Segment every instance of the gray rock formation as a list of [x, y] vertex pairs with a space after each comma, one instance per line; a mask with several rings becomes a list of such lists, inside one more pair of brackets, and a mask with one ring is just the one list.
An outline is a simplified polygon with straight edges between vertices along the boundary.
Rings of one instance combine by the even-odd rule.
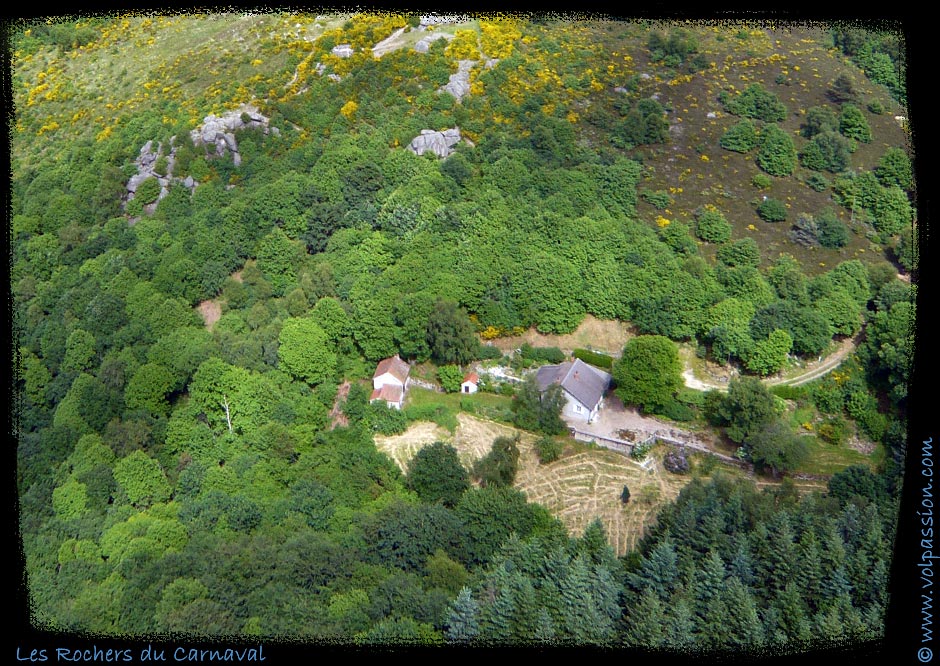
[[433, 41], [440, 39], [445, 39], [449, 40], [453, 39], [453, 36], [446, 33], [435, 32], [420, 39], [414, 46], [414, 50], [420, 53], [426, 53], [429, 51], [430, 45]]
[[[205, 118], [202, 124], [190, 132], [194, 146], [204, 146], [210, 153], [220, 157], [227, 152], [232, 153], [233, 163], [237, 166], [241, 164], [241, 158], [234, 132], [245, 128], [259, 128], [266, 134], [270, 132], [279, 133], [278, 128], [269, 128], [269, 119], [259, 113], [256, 107], [244, 105], [236, 109], [225, 113], [220, 117], [211, 114]], [[164, 154], [164, 145], [158, 144], [154, 150], [154, 141], [149, 141], [141, 148], [139, 156], [135, 161], [137, 173], [131, 176], [126, 185], [125, 203], [133, 199], [141, 183], [151, 177], [157, 178], [161, 188], [157, 202], [168, 194], [170, 184], [175, 181], [181, 183], [191, 191], [199, 184], [190, 176], [183, 178], [173, 177], [176, 149], [175, 136], [170, 139], [169, 153]], [[156, 173], [156, 163], [164, 155], [167, 159], [166, 174]], [[145, 211], [152, 212], [156, 204], [146, 206]]]
[[459, 102], [470, 90], [469, 72], [477, 62], [472, 60], [460, 60], [458, 63], [458, 72], [450, 76], [448, 83], [439, 90], [439, 92], [446, 92], [450, 94]]
[[235, 166], [241, 165], [241, 158], [234, 132], [242, 129], [255, 128], [260, 129], [266, 134], [270, 131], [277, 133], [278, 129], [269, 130], [269, 119], [259, 113], [257, 108], [249, 105], [243, 105], [236, 109], [226, 112], [221, 116], [210, 115], [205, 118], [202, 125], [190, 132], [191, 137], [195, 146], [205, 146], [214, 152], [216, 156], [221, 157], [227, 152], [231, 152]]
[[420, 135], [414, 138], [407, 148], [418, 155], [422, 155], [427, 152], [431, 152], [440, 158], [444, 158], [451, 154], [453, 146], [457, 144], [461, 139], [459, 128], [456, 127], [442, 131], [422, 130]]
[[347, 58], [353, 56], [354, 50], [350, 44], [343, 44], [332, 47], [332, 54], [342, 58]]

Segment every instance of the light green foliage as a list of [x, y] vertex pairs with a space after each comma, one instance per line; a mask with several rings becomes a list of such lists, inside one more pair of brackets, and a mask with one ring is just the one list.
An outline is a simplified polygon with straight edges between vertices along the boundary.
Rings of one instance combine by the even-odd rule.
[[787, 108], [773, 93], [766, 90], [761, 84], [755, 83], [748, 86], [744, 91], [737, 95], [721, 94], [720, 98], [728, 112], [736, 115], [759, 120], [769, 123], [784, 121], [787, 115]]
[[352, 322], [339, 300], [333, 297], [324, 297], [318, 300], [311, 313], [310, 317], [324, 332], [331, 343], [337, 345], [351, 334]]
[[136, 451], [114, 464], [114, 477], [132, 504], [138, 506], [148, 506], [152, 504], [166, 501], [170, 497], [171, 489], [164, 473], [158, 462], [141, 451]]
[[854, 335], [861, 328], [861, 313], [857, 302], [843, 288], [836, 288], [832, 293], [816, 302], [815, 308], [826, 317], [836, 334], [843, 335]]
[[73, 480], [70, 480], [54, 489], [52, 496], [52, 502], [54, 511], [61, 518], [67, 520], [79, 517], [86, 511], [88, 498], [87, 499], [86, 485]]
[[438, 380], [446, 392], [451, 393], [459, 392], [462, 383], [463, 373], [457, 365], [446, 365], [438, 368], [437, 372]]
[[81, 437], [76, 444], [74, 452], [70, 455], [68, 460], [73, 476], [77, 477], [99, 465], [112, 466], [115, 458], [113, 451], [103, 441], [99, 434], [89, 434]]
[[279, 337], [278, 358], [281, 366], [292, 375], [312, 385], [317, 385], [333, 377], [336, 370], [336, 357], [325, 331], [311, 318], [290, 318], [285, 321]]
[[755, 240], [752, 238], [746, 237], [733, 242], [724, 244], [718, 249], [717, 258], [725, 265], [731, 267], [757, 267], [760, 263], [760, 249]]
[[160, 557], [169, 552], [181, 552], [189, 540], [186, 528], [178, 519], [176, 505], [170, 504], [153, 507], [147, 511], [132, 514], [123, 522], [118, 522], [105, 530], [99, 542], [102, 554], [111, 561], [117, 563], [130, 556], [140, 554], [150, 557]]
[[84, 372], [93, 366], [96, 359], [95, 338], [91, 333], [82, 329], [76, 329], [70, 333], [66, 342], [65, 354], [61, 367], [64, 372]]
[[719, 244], [726, 242], [731, 239], [731, 225], [720, 211], [716, 209], [703, 208], [696, 214], [696, 224], [695, 228], [696, 234], [699, 238], [708, 242]]
[[135, 193], [134, 200], [138, 200], [144, 204], [149, 204], [156, 200], [160, 192], [160, 184], [156, 177], [149, 177], [140, 183]]
[[130, 379], [125, 390], [125, 403], [129, 409], [142, 409], [154, 414], [166, 414], [169, 410], [169, 405], [166, 400], [166, 396], [173, 388], [175, 383], [172, 373], [162, 365], [155, 363], [148, 363], [141, 366]]
[[613, 377], [617, 385], [616, 393], [625, 403], [638, 405], [648, 412], [654, 412], [665, 407], [682, 384], [682, 366], [678, 356], [678, 349], [672, 341], [662, 336], [638, 336], [630, 340], [625, 347], [620, 361], [614, 364]]
[[86, 539], [67, 539], [61, 545], [58, 552], [57, 560], [60, 565], [64, 565], [70, 562], [75, 561], [94, 563], [101, 563], [101, 551], [98, 545], [93, 541]]
[[159, 601], [156, 606], [155, 620], [160, 628], [169, 631], [181, 631], [188, 628], [185, 621], [181, 622], [178, 616], [183, 613], [185, 608], [209, 597], [209, 590], [199, 579], [183, 577], [174, 580], [164, 588]]
[[782, 368], [792, 347], [793, 340], [788, 332], [775, 328], [765, 340], [757, 341], [753, 349], [748, 356], [746, 362], [748, 370], [761, 375], [768, 375], [778, 371]]
[[303, 253], [302, 244], [291, 240], [280, 228], [275, 228], [259, 241], [257, 249], [257, 265], [273, 289], [275, 295], [282, 295], [287, 291], [287, 287], [296, 281], [296, 266]]
[[46, 390], [48, 385], [52, 378], [52, 375], [40, 358], [32, 354], [27, 354], [23, 360], [23, 367], [22, 378], [25, 383], [25, 390], [28, 397], [34, 404], [41, 405], [45, 404], [46, 400]]

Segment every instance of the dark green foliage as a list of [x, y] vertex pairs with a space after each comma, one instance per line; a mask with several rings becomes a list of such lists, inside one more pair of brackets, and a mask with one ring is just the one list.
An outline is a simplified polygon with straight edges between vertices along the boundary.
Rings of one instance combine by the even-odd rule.
[[844, 503], [850, 501], [853, 497], [858, 496], [867, 498], [873, 502], [883, 501], [885, 497], [885, 492], [884, 482], [882, 478], [872, 473], [870, 469], [864, 466], [853, 465], [835, 474], [828, 482], [829, 495], [837, 498]]
[[833, 131], [825, 131], [815, 135], [811, 141], [804, 146], [800, 153], [800, 164], [805, 167], [817, 171], [826, 171], [837, 173], [845, 170], [849, 165], [852, 146], [850, 140]]
[[776, 199], [767, 197], [769, 198], [764, 199], [757, 209], [758, 215], [767, 222], [778, 222], [786, 220], [787, 214], [787, 210], [784, 203]]
[[614, 359], [609, 355], [585, 349], [574, 349], [573, 356], [585, 362], [600, 368], [608, 370], [612, 367]]
[[760, 468], [768, 468], [775, 477], [782, 472], [791, 471], [800, 466], [808, 457], [809, 451], [806, 438], [793, 433], [783, 421], [775, 421], [765, 425], [760, 429], [748, 435], [743, 442], [746, 451], [751, 460]]
[[516, 438], [502, 437], [495, 438], [490, 452], [476, 462], [473, 467], [473, 475], [480, 483], [482, 487], [498, 488], [512, 486], [518, 467], [519, 450], [517, 446], [518, 436]]
[[845, 246], [848, 242], [850, 237], [848, 229], [838, 218], [831, 209], [827, 209], [815, 217], [817, 233], [817, 238], [821, 246], [830, 249], [837, 249]]
[[756, 127], [752, 121], [744, 119], [727, 130], [722, 136], [719, 142], [721, 147], [727, 150], [743, 153], [747, 153], [753, 149], [758, 145], [758, 132]]
[[768, 125], [763, 128], [760, 133], [757, 161], [758, 166], [767, 173], [773, 176], [786, 176], [792, 173], [797, 163], [797, 154], [792, 137], [776, 125]]
[[539, 507], [527, 504], [525, 497], [520, 491], [507, 487], [490, 488], [471, 489], [464, 494], [455, 509], [455, 513], [464, 526], [463, 556], [461, 560], [471, 566], [486, 563], [513, 532], [522, 539], [528, 536], [542, 520], [540, 516], [544, 510]]
[[455, 448], [441, 442], [436, 442], [431, 445], [423, 448], [413, 457], [408, 466], [407, 484], [425, 502], [434, 503], [440, 501], [446, 506], [454, 506], [469, 487], [469, 475], [461, 464]]
[[518, 427], [525, 430], [541, 432], [548, 435], [557, 435], [566, 432], [566, 426], [561, 417], [561, 412], [565, 404], [564, 392], [558, 384], [550, 385], [544, 393], [540, 392], [534, 373], [527, 376], [515, 395], [512, 403], [513, 423]]
[[800, 306], [792, 301], [777, 301], [757, 311], [750, 325], [750, 331], [755, 340], [764, 339], [777, 329], [785, 330], [792, 339], [794, 352], [801, 355], [817, 355], [825, 349], [833, 335], [834, 331], [825, 317], [814, 309]]
[[895, 185], [905, 190], [911, 189], [913, 182], [913, 174], [911, 161], [906, 151], [896, 147], [889, 147], [882, 156], [875, 170], [876, 175], [884, 187]]
[[839, 122], [839, 130], [845, 137], [867, 143], [871, 142], [872, 138], [871, 132], [866, 119], [862, 111], [857, 107], [852, 104], [843, 104]]
[[720, 99], [729, 113], [770, 123], [784, 121], [787, 115], [787, 108], [773, 93], [766, 90], [761, 84], [755, 83], [748, 86], [741, 94], [733, 95], [722, 92]]
[[474, 328], [465, 311], [452, 301], [438, 301], [434, 306], [427, 323], [426, 336], [432, 359], [439, 364], [455, 364], [460, 365], [468, 363], [476, 358], [479, 344]]
[[838, 132], [839, 128], [839, 120], [832, 108], [828, 106], [815, 106], [808, 109], [804, 120], [800, 127], [801, 135], [807, 139], [811, 139], [820, 134], [827, 132]]
[[564, 362], [567, 357], [558, 347], [533, 347], [527, 343], [523, 343], [520, 348], [519, 355], [526, 364], [558, 364]]
[[828, 89], [827, 93], [830, 99], [835, 102], [840, 104], [848, 102], [853, 102], [857, 100], [858, 94], [853, 81], [850, 77], [845, 74], [840, 74], [833, 82]]
[[660, 336], [638, 336], [630, 340], [625, 347], [620, 361], [615, 364], [613, 370], [613, 378], [617, 385], [616, 394], [627, 404], [639, 405], [644, 411], [655, 412], [665, 407], [682, 384], [682, 368], [676, 345], [670, 339]]
[[560, 457], [562, 450], [562, 444], [553, 438], [548, 436], [544, 436], [537, 440], [535, 444], [536, 451], [540, 463], [544, 464], [548, 464], [555, 461]]
[[816, 173], [814, 173], [807, 176], [805, 183], [815, 191], [820, 192], [824, 192], [830, 187], [830, 183], [823, 175]]
[[676, 474], [684, 474], [689, 471], [690, 465], [684, 448], [674, 448], [669, 450], [663, 459], [663, 466], [669, 471]]
[[613, 136], [613, 144], [626, 148], [646, 144], [664, 143], [668, 141], [668, 122], [665, 117], [665, 112], [661, 105], [655, 100], [646, 98], [639, 101], [634, 109], [628, 112]]
[[731, 379], [727, 393], [716, 406], [715, 413], [727, 426], [726, 433], [732, 441], [740, 443], [774, 421], [777, 416], [773, 397], [758, 379], [749, 377]]

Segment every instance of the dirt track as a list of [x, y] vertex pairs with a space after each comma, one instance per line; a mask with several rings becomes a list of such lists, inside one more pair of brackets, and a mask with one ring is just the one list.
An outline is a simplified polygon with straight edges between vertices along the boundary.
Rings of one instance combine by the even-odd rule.
[[[762, 381], [768, 386], [779, 385], [791, 385], [796, 386], [806, 383], [823, 376], [837, 367], [857, 348], [862, 332], [853, 338], [843, 340], [838, 350], [821, 361], [808, 363], [805, 371], [797, 375], [788, 377], [773, 377]], [[713, 389], [725, 392], [728, 388], [727, 383], [715, 383], [701, 380], [695, 377], [692, 369], [687, 367], [683, 373], [686, 386], [693, 389], [705, 391]]]

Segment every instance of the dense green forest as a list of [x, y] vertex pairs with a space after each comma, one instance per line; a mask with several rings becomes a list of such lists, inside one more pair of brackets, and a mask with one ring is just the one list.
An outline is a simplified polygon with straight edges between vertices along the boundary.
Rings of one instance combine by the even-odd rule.
[[[571, 21], [550, 17], [466, 17], [426, 26], [418, 15], [267, 15], [98, 16], [11, 25], [13, 99], [10, 280], [14, 300], [18, 514], [34, 624], [48, 629], [108, 634], [284, 637], [355, 644], [597, 644], [673, 650], [798, 650], [816, 642], [881, 638], [904, 457], [916, 255], [916, 211], [900, 34], [837, 26]], [[685, 485], [626, 554], [614, 551], [599, 517], [577, 533], [515, 481], [530, 436], [544, 468], [591, 449], [567, 437], [559, 392], [540, 395], [533, 381], [486, 386], [473, 398], [411, 397], [401, 412], [368, 400], [375, 363], [397, 353], [428, 381], [454, 393], [467, 371], [488, 360], [518, 369], [564, 361], [572, 350], [523, 345], [516, 355], [495, 344], [523, 334], [570, 335], [588, 319], [630, 323], [631, 339], [611, 356], [582, 348], [575, 355], [612, 373], [616, 395], [645, 414], [713, 435], [744, 467], [672, 451], [657, 459]], [[465, 413], [515, 429], [470, 465], [445, 441], [424, 446], [402, 467], [376, 446], [376, 439], [431, 420], [452, 433]], [[697, 391], [683, 384], [683, 349], [695, 362], [734, 370], [725, 390]], [[838, 368], [807, 383], [772, 382], [842, 349], [851, 351]], [[459, 141], [419, 156], [415, 137], [455, 128]], [[646, 501], [623, 484], [623, 506]]]

